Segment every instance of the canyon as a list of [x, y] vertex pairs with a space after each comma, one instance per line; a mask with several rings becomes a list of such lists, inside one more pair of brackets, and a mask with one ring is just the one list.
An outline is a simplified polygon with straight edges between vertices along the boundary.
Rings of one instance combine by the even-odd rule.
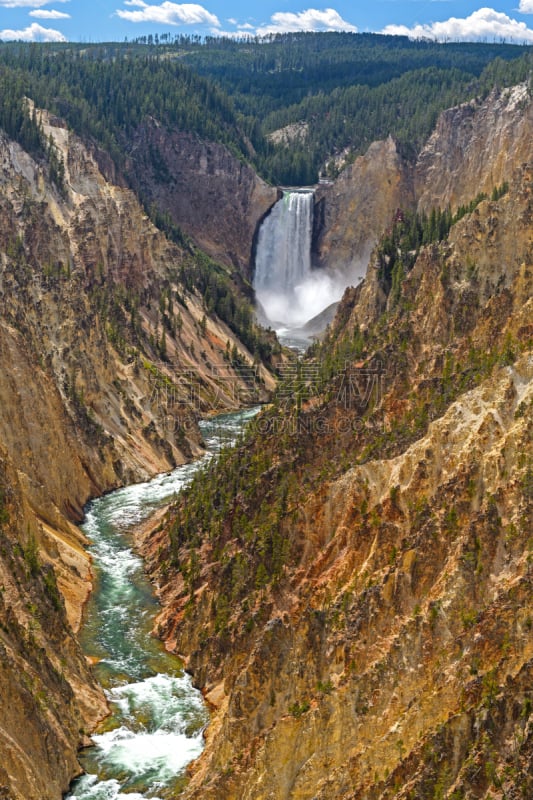
[[[374, 143], [329, 185], [315, 188], [313, 265], [351, 283], [322, 342], [310, 351], [322, 375], [300, 381], [289, 398], [273, 400], [249, 434], [156, 521], [138, 531], [137, 544], [162, 606], [155, 630], [170, 652], [180, 655], [212, 710], [203, 754], [191, 767], [182, 798], [301, 800], [308, 798], [528, 798], [533, 791], [532, 648], [532, 412], [533, 104], [526, 84], [444, 111], [415, 163], [406, 161], [392, 138]], [[207, 267], [250, 296], [256, 229], [279, 195], [222, 145], [162, 127], [153, 118], [137, 131], [122, 177], [104, 152], [77, 137], [58, 116], [35, 109], [65, 169], [64, 182], [53, 182], [47, 167], [0, 133], [0, 349], [3, 367], [0, 383], [0, 692], [2, 696], [0, 798], [7, 800], [58, 800], [80, 769], [76, 754], [108, 707], [76, 637], [93, 580], [86, 539], [78, 527], [89, 498], [171, 469], [203, 453], [198, 417], [272, 399], [275, 369], [286, 359], [270, 334], [261, 334], [270, 358], [260, 359], [215, 312], [191, 278]], [[381, 237], [405, 214], [466, 205], [479, 200], [442, 238], [419, 248], [393, 292]], [[153, 224], [133, 188], [186, 234], [174, 243]]]
[[[426, 190], [416, 189], [423, 209], [435, 181], [433, 165], [452, 160], [449, 149], [462, 132], [456, 118], [466, 118], [470, 147], [457, 147], [454, 168], [461, 180], [443, 193], [449, 204], [467, 203], [482, 190], [487, 193], [441, 240], [421, 248], [396, 297], [384, 278], [388, 256], [374, 249], [364, 283], [347, 291], [317, 357], [336, 366], [325, 385], [300, 387], [292, 405], [267, 411], [257, 430], [221, 466], [227, 487], [209, 499], [219, 480], [216, 469], [194, 485], [141, 545], [163, 606], [156, 630], [171, 651], [180, 653], [214, 710], [203, 754], [193, 767], [184, 798], [455, 798], [530, 797], [532, 786], [531, 670], [532, 390], [532, 331], [533, 177], [531, 161], [531, 102], [520, 87], [479, 104], [479, 118], [471, 104], [445, 113], [418, 164], [429, 175]], [[509, 185], [503, 195], [491, 200], [490, 175]], [[365, 381], [347, 402], [347, 381]], [[201, 562], [193, 584], [187, 579], [193, 557]], [[503, 159], [491, 134], [508, 142]]]
[[76, 641], [83, 607], [92, 586], [86, 539], [77, 526], [87, 500], [110, 489], [163, 472], [203, 452], [197, 415], [227, 409], [266, 392], [274, 380], [223, 321], [207, 313], [200, 293], [184, 283], [184, 270], [195, 270], [195, 250], [174, 245], [152, 224], [132, 191], [109, 181], [99, 165], [103, 155], [92, 151], [57, 118], [38, 111], [45, 132], [65, 165], [65, 186], [58, 187], [50, 179], [45, 168], [13, 141], [0, 134], [0, 209], [1, 297], [0, 344], [3, 366], [0, 384], [0, 440], [2, 444], [2, 649], [2, 688], [9, 712], [1, 726], [2, 760], [0, 791], [12, 800], [43, 800], [60, 796], [77, 770], [76, 750], [106, 711], [106, 704]]

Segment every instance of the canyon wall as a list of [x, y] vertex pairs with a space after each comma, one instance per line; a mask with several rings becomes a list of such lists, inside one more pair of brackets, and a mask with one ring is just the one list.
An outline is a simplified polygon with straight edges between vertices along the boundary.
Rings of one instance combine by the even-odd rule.
[[132, 143], [129, 157], [131, 162], [127, 170], [130, 182], [149, 203], [155, 203], [160, 211], [169, 215], [185, 234], [214, 259], [249, 277], [254, 236], [258, 223], [278, 198], [277, 189], [265, 183], [252, 168], [238, 159], [222, 144], [203, 141], [193, 134], [165, 129], [154, 120], [150, 120], [139, 128]]
[[[252, 437], [223, 462], [223, 484], [215, 471], [196, 484], [169, 513], [165, 527], [147, 537], [142, 545], [164, 606], [156, 628], [170, 650], [186, 655], [188, 667], [214, 709], [205, 751], [194, 767], [184, 797], [240, 800], [369, 799], [530, 797], [532, 792], [533, 722], [530, 688], [533, 677], [531, 563], [533, 436], [533, 171], [530, 130], [528, 153], [510, 150], [496, 179], [509, 182], [508, 191], [496, 200], [486, 199], [454, 225], [444, 239], [421, 249], [395, 297], [381, 281], [379, 253], [372, 255], [367, 282], [346, 294], [320, 354], [326, 378], [301, 378], [292, 401], [285, 396], [265, 414]], [[191, 586], [187, 564], [201, 563]], [[469, 185], [470, 199], [478, 193], [475, 172]], [[517, 123], [531, 118], [522, 106]], [[466, 200], [459, 187], [454, 202]]]
[[373, 143], [365, 154], [356, 158], [353, 164], [344, 169], [332, 185], [319, 186], [316, 193], [314, 245], [316, 265], [351, 276], [355, 286], [358, 278], [364, 276], [371, 252], [383, 231], [390, 227], [397, 208], [414, 209], [429, 214], [433, 208], [450, 208], [455, 213], [460, 205], [468, 205], [479, 192], [491, 196], [492, 191], [510, 180], [517, 165], [528, 161], [531, 153], [531, 133], [533, 126], [533, 105], [528, 85], [523, 84], [509, 89], [495, 90], [484, 100], [474, 100], [443, 112], [439, 117], [434, 131], [413, 164], [401, 158], [393, 139]]
[[[75, 638], [65, 605], [76, 615], [89, 585], [89, 568], [87, 556], [83, 549], [84, 540], [78, 529], [63, 519], [60, 530], [40, 520], [27, 498], [27, 476], [19, 474], [3, 445], [0, 454], [0, 691], [2, 699], [0, 719], [0, 796], [6, 800], [58, 800], [67, 789], [72, 777], [79, 772], [76, 753], [78, 745], [87, 741], [88, 734], [106, 711], [106, 702], [101, 689], [97, 684]], [[66, 585], [68, 589], [64, 602], [60, 593]]]
[[0, 353], [3, 367], [0, 379], [0, 445], [2, 449], [1, 599], [2, 711], [0, 718], [0, 795], [15, 800], [58, 800], [77, 770], [76, 750], [105, 708], [103, 696], [96, 687], [75, 638], [91, 584], [90, 559], [84, 549], [86, 541], [77, 526], [87, 499], [124, 483], [145, 479], [203, 452], [196, 416], [260, 398], [273, 380], [231, 330], [206, 305], [192, 278], [203, 256], [172, 243], [150, 222], [132, 191], [106, 180], [97, 157], [57, 119], [39, 110], [38, 115], [58, 162], [64, 165], [64, 179], [52, 180], [49, 167], [0, 133]]
[[356, 283], [358, 278], [364, 277], [371, 252], [376, 242], [391, 221], [397, 208], [401, 207], [408, 208], [414, 206], [414, 194], [410, 170], [398, 152], [395, 142], [390, 136], [386, 141], [374, 142], [364, 155], [357, 157], [353, 164], [344, 169], [332, 185], [320, 185], [316, 191], [314, 238], [313, 247], [316, 265], [345, 275]]
[[494, 187], [499, 186], [510, 179], [517, 164], [528, 162], [531, 156], [531, 132], [533, 125], [533, 105], [529, 88], [526, 83], [515, 87], [501, 90], [494, 90], [484, 101], [474, 100], [444, 112], [440, 115], [433, 133], [419, 155], [415, 169], [415, 192], [419, 209], [428, 212], [434, 207], [444, 208], [449, 205], [454, 212], [460, 205], [469, 203], [477, 193], [484, 193], [490, 196]]

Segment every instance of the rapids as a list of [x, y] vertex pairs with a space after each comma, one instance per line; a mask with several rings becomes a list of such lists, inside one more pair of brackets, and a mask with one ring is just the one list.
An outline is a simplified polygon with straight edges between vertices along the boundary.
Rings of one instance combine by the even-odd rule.
[[111, 714], [92, 737], [94, 743], [80, 758], [86, 773], [74, 782], [65, 800], [114, 800], [118, 798], [164, 800], [176, 788], [187, 764], [202, 752], [203, 733], [208, 717], [201, 694], [193, 687], [179, 660], [165, 651], [161, 643], [150, 635], [158, 606], [143, 570], [142, 559], [132, 551], [131, 530], [155, 510], [172, 499], [206, 460], [215, 456], [222, 446], [234, 441], [243, 427], [256, 413], [256, 408], [208, 419], [200, 424], [208, 452], [201, 458], [153, 480], [119, 489], [93, 501], [87, 507], [83, 529], [91, 542], [95, 587], [87, 607], [81, 638], [85, 653], [99, 660], [95, 668], [110, 705]]

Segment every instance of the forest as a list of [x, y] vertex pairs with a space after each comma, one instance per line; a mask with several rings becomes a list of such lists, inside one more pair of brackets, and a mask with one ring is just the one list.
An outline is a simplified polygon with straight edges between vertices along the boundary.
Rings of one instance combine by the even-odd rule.
[[[203, 47], [182, 42], [183, 61], [205, 76], [214, 79], [231, 97], [257, 152], [257, 162], [262, 172], [276, 183], [300, 185], [315, 183], [320, 173], [335, 178], [336, 168], [330, 157], [348, 150], [348, 160], [363, 152], [371, 142], [392, 135], [408, 157], [413, 157], [430, 132], [443, 109], [477, 96], [483, 97], [495, 86], [511, 85], [525, 79], [531, 70], [531, 48], [495, 43], [445, 43], [374, 34], [330, 33], [295, 33], [245, 41], [208, 39]], [[268, 137], [272, 132], [295, 123], [306, 123], [306, 135], [277, 146]]]
[[[329, 33], [300, 33], [237, 41], [221, 38], [175, 37], [165, 34], [130, 42], [93, 45], [0, 43], [0, 90], [4, 99], [0, 110], [0, 125], [23, 144], [46, 154], [48, 148], [24, 110], [24, 96], [59, 115], [80, 135], [88, 137], [110, 153], [120, 170], [124, 165], [135, 129], [149, 116], [168, 126], [225, 144], [238, 158], [250, 162], [266, 180], [279, 185], [309, 185], [322, 177], [335, 177], [340, 153], [346, 164], [375, 140], [393, 135], [407, 159], [415, 156], [442, 110], [475, 97], [485, 97], [493, 88], [516, 84], [530, 77], [533, 61], [532, 47], [491, 43], [441, 43], [373, 34]], [[272, 139], [272, 132], [298, 123], [299, 135]]]
[[[533, 48], [499, 44], [441, 44], [373, 34], [290, 34], [246, 41], [164, 35], [143, 41], [93, 45], [0, 43], [0, 127], [34, 156], [42, 160], [59, 191], [64, 192], [64, 167], [52, 141], [45, 137], [34, 107], [46, 109], [62, 118], [80, 137], [110, 154], [120, 175], [138, 194], [153, 222], [178, 244], [191, 250], [195, 268], [186, 278], [260, 359], [270, 357], [270, 344], [256, 335], [246, 298], [233, 290], [231, 277], [213, 263], [206, 264], [170, 216], [141, 193], [133, 174], [128, 174], [128, 162], [138, 128], [150, 118], [172, 130], [185, 131], [226, 146], [236, 158], [253, 166], [265, 180], [278, 185], [309, 185], [336, 176], [340, 164], [349, 163], [373, 141], [393, 135], [405, 159], [415, 158], [443, 109], [532, 77]], [[300, 135], [272, 138], [272, 132], [294, 123]], [[392, 261], [386, 281], [393, 281]], [[154, 168], [159, 155], [153, 150]]]

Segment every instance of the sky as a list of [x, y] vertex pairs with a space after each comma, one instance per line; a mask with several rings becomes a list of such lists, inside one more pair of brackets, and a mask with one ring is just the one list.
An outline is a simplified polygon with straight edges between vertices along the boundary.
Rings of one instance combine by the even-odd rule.
[[0, 0], [0, 40], [101, 42], [106, 41], [123, 41], [150, 34], [251, 35], [296, 31], [326, 31], [378, 32], [431, 38], [441, 41], [500, 41], [533, 44], [533, 0], [495, 0], [490, 7], [474, 0], [347, 0], [327, 0], [325, 6], [314, 0], [256, 0], [255, 4], [246, 0], [206, 0], [202, 4], [172, 2], [168, 0]]

